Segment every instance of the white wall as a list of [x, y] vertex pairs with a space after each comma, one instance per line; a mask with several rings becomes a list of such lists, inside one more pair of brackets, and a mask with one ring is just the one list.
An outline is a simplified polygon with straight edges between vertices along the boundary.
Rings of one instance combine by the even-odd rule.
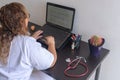
[[13, 2], [19, 2], [25, 5], [25, 6], [28, 10], [30, 14], [30, 21], [38, 24], [41, 25], [45, 24], [45, 18], [46, 12], [45, 14], [46, 8], [45, 9], [46, 4], [45, 2], [47, 1], [44, 0], [0, 0], [0, 7], [8, 3]]
[[[73, 32], [77, 34], [79, 34], [78, 33], [83, 35], [82, 40], [86, 41], [91, 37], [89, 36], [95, 35], [93, 34], [99, 35], [105, 38], [106, 42], [105, 41], [104, 47], [110, 49], [110, 53], [104, 61], [102, 65], [101, 73], [100, 75], [100, 79], [98, 80], [118, 80], [120, 79], [119, 75], [120, 71], [120, 64], [119, 59], [120, 55], [119, 53], [120, 35], [119, 37], [120, 31], [119, 32], [120, 28], [120, 0], [20, 0], [19, 1], [26, 5], [31, 15], [31, 21], [40, 25], [43, 25], [45, 22], [45, 3], [46, 1], [53, 2], [68, 6], [76, 8], [76, 13], [74, 25]], [[1, 0], [0, 2], [0, 6], [1, 6], [7, 3], [14, 1], [18, 1], [19, 0], [15, 0]], [[89, 79], [92, 80], [92, 79], [93, 78]]]

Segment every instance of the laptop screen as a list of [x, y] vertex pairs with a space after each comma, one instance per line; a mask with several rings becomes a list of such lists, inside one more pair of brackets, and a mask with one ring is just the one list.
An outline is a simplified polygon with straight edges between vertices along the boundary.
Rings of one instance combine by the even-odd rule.
[[47, 5], [46, 18], [46, 22], [54, 25], [59, 25], [56, 27], [63, 29], [65, 29], [70, 32], [72, 30], [73, 26], [74, 17], [75, 13], [75, 9], [73, 8], [68, 7], [56, 4], [55, 4], [48, 2]]

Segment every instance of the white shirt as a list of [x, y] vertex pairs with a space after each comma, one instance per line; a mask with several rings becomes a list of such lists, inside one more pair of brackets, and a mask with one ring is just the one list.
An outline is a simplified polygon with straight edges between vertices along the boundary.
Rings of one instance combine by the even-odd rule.
[[5, 66], [1, 64], [0, 65], [0, 80], [29, 80], [31, 74], [33, 69], [36, 68], [38, 70], [44, 70], [50, 67], [54, 59], [53, 55], [46, 49], [42, 47], [40, 43], [39, 43], [35, 41], [37, 40], [32, 37], [20, 35], [15, 37], [14, 38], [11, 43], [10, 50], [9, 54], [8, 61], [7, 65]]

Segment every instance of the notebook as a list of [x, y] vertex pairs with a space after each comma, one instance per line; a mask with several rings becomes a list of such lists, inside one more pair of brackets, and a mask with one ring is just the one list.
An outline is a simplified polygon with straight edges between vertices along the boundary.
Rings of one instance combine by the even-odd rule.
[[57, 49], [61, 48], [68, 38], [69, 37], [70, 37], [72, 29], [73, 29], [73, 24], [74, 20], [75, 10], [76, 9], [65, 6], [53, 3], [47, 2], [46, 11], [46, 23], [42, 28], [42, 29], [44, 32], [43, 31], [43, 36], [53, 36], [55, 39], [55, 43], [56, 49]]

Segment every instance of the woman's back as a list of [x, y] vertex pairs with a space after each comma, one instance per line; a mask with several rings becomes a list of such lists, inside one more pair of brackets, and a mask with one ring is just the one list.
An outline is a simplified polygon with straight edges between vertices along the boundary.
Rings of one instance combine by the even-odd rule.
[[[32, 38], [30, 39], [30, 37], [20, 36], [16, 36], [11, 43], [9, 56], [8, 57], [8, 61], [6, 65], [2, 65], [1, 63], [0, 68], [1, 69], [0, 71], [1, 73], [1, 70], [6, 73], [5, 76], [8, 76], [8, 80], [11, 79], [9, 80], [14, 80], [14, 78], [18, 80], [28, 80], [30, 76], [33, 69], [33, 68], [31, 64], [29, 59], [29, 55], [26, 48], [27, 48], [26, 41], [27, 43], [27, 40], [31, 40]], [[0, 73], [0, 79], [1, 79], [1, 75], [2, 76]], [[21, 79], [22, 78], [24, 79]]]

